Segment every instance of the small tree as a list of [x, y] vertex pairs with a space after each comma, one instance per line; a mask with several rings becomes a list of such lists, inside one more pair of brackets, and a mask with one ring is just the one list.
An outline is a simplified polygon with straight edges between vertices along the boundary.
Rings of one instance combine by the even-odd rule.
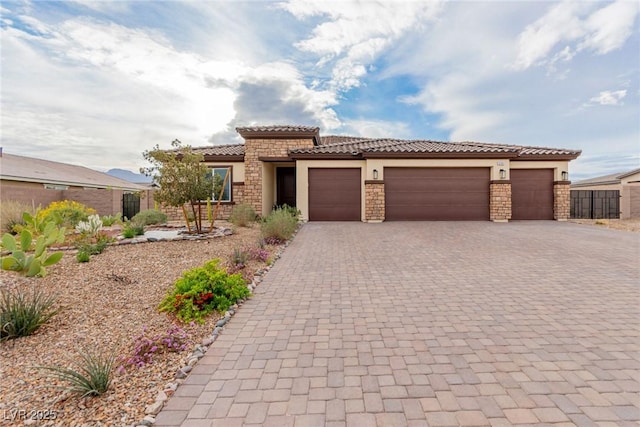
[[154, 195], [155, 200], [170, 206], [182, 208], [185, 221], [190, 231], [190, 226], [187, 213], [184, 204], [189, 203], [195, 220], [196, 232], [202, 232], [201, 211], [200, 201], [210, 198], [213, 187], [213, 180], [209, 170], [203, 162], [204, 156], [193, 152], [192, 147], [188, 145], [184, 145], [177, 139], [172, 142], [173, 150], [161, 150], [157, 144], [153, 149], [144, 152], [143, 156], [152, 166], [145, 168], [141, 168], [141, 172], [153, 178], [154, 183], [158, 184], [160, 188]]

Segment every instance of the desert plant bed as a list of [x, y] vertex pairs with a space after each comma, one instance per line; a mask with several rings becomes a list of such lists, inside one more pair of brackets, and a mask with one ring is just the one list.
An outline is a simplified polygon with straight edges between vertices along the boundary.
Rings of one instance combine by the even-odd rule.
[[[203, 324], [177, 324], [187, 334], [185, 350], [154, 355], [153, 362], [140, 367], [127, 366], [124, 373], [115, 373], [110, 388], [102, 396], [81, 398], [55, 388], [61, 385], [55, 377], [48, 376], [39, 366], [73, 367], [80, 358], [79, 351], [115, 354], [117, 358], [131, 356], [134, 351], [135, 339], [143, 333], [148, 337], [165, 335], [175, 324], [175, 317], [158, 311], [158, 306], [168, 291], [184, 271], [200, 266], [217, 257], [225, 264], [233, 256], [234, 248], [255, 248], [260, 239], [260, 227], [256, 225], [248, 228], [236, 228], [233, 235], [208, 240], [156, 242], [110, 247], [87, 263], [78, 263], [72, 254], [65, 254], [60, 263], [51, 267], [45, 278], [28, 278], [12, 272], [0, 271], [0, 288], [31, 292], [34, 288], [57, 297], [55, 308], [60, 311], [33, 335], [0, 342], [0, 412], [5, 414], [4, 425], [25, 425], [22, 419], [8, 420], [16, 411], [54, 415], [36, 425], [87, 426], [134, 425], [145, 416], [145, 406], [154, 402], [159, 390], [172, 380], [177, 369], [184, 364], [185, 355], [205, 337], [209, 336], [220, 316], [215, 314], [207, 318]], [[250, 260], [241, 272], [248, 276], [267, 265], [259, 260]], [[277, 246], [265, 245], [263, 249], [270, 253], [276, 253]]]

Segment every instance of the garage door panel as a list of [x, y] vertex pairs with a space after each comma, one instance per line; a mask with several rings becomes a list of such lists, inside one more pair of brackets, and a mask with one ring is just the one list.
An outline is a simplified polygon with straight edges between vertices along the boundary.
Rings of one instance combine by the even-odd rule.
[[484, 205], [486, 200], [486, 196], [484, 192], [480, 193], [458, 192], [406, 192], [405, 195], [407, 200], [400, 200], [395, 202], [396, 205], [421, 205], [428, 204], [450, 206]]
[[360, 221], [361, 217], [361, 170], [357, 168], [310, 168], [308, 172], [309, 182], [309, 221]]
[[490, 172], [488, 168], [384, 168], [386, 220], [489, 220], [489, 186]]
[[553, 169], [512, 169], [510, 173], [512, 192], [512, 220], [554, 220], [553, 209], [554, 198], [553, 189], [554, 172]]

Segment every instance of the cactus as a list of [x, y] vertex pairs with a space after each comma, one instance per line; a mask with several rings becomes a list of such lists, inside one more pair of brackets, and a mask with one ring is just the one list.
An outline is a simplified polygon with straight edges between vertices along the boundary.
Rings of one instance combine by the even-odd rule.
[[1, 268], [4, 270], [10, 270], [19, 272], [29, 277], [38, 276], [43, 277], [46, 273], [45, 267], [52, 265], [60, 261], [63, 255], [63, 252], [56, 252], [50, 255], [47, 254], [47, 247], [55, 243], [63, 243], [65, 236], [65, 228], [59, 228], [52, 222], [48, 222], [42, 227], [43, 233], [36, 239], [33, 253], [29, 253], [31, 249], [33, 241], [33, 234], [27, 229], [23, 229], [20, 234], [19, 239], [8, 233], [3, 236], [0, 246], [4, 249], [10, 252], [10, 254], [1, 258]]

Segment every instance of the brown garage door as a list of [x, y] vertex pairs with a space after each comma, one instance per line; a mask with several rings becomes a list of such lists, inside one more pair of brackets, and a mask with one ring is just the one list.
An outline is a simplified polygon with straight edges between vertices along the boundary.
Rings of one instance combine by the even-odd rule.
[[553, 210], [554, 197], [553, 190], [553, 184], [554, 176], [553, 169], [511, 169], [510, 174], [512, 186], [512, 220], [550, 220], [554, 219]]
[[489, 188], [490, 172], [489, 168], [384, 168], [386, 220], [489, 220]]
[[309, 168], [309, 221], [361, 221], [361, 170], [357, 168]]

